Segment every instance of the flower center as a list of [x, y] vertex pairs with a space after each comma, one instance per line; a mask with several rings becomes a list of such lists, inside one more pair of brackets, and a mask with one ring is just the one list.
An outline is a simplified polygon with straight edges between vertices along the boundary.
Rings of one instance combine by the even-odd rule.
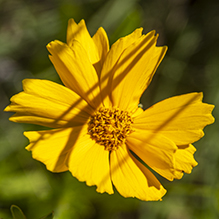
[[88, 125], [88, 132], [93, 140], [94, 140], [99, 144], [104, 146], [106, 150], [110, 151], [118, 149], [119, 146], [125, 143], [126, 138], [133, 130], [131, 126], [133, 122], [133, 120], [130, 115], [127, 111], [123, 111], [116, 108], [109, 109], [107, 108], [102, 107], [92, 116], [90, 118]]

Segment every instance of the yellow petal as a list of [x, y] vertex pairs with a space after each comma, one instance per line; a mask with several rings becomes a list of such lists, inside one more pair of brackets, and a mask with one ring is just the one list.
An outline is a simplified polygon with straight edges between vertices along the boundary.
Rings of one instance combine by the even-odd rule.
[[82, 130], [82, 127], [78, 127], [74, 128], [57, 129], [45, 131], [36, 131], [24, 132], [24, 135], [29, 139], [30, 143], [26, 148], [28, 151], [32, 151], [32, 155], [34, 159], [40, 161], [46, 165], [47, 169], [53, 172], [62, 172], [68, 170], [68, 165], [67, 165], [69, 153], [71, 152], [73, 145], [77, 143], [80, 138]]
[[87, 55], [91, 63], [94, 64], [98, 62], [100, 60], [98, 48], [91, 37], [88, 31], [84, 20], [82, 19], [78, 24], [73, 20], [75, 19], [69, 19], [68, 23], [67, 34], [67, 43], [74, 51], [75, 47], [74, 42], [75, 40], [78, 41], [83, 47], [85, 51], [86, 49]]
[[161, 197], [163, 197], [165, 195], [166, 191], [164, 188], [157, 179], [151, 171], [139, 161], [130, 153], [129, 153], [131, 158], [132, 158], [141, 171], [142, 171], [146, 178], [148, 186], [147, 194], [148, 198], [147, 197], [148, 202], [150, 199], [151, 201], [158, 200], [162, 200]]
[[86, 184], [90, 186], [95, 185], [97, 186], [97, 191], [101, 193], [106, 192], [112, 194], [113, 192], [112, 183], [111, 183], [109, 167], [109, 151], [105, 150], [104, 146], [97, 145], [92, 139], [91, 141], [90, 135], [86, 134], [79, 138], [77, 144], [75, 144], [69, 158], [69, 170], [78, 180], [82, 181], [86, 181]]
[[135, 130], [134, 132], [130, 134], [131, 135], [127, 137], [127, 142], [128, 148], [132, 151], [139, 157], [151, 168], [162, 176], [169, 180], [173, 180], [175, 177], [175, 172], [174, 168], [175, 160], [174, 153], [176, 152], [177, 148], [177, 147], [172, 141], [165, 137], [161, 135], [153, 133], [149, 131], [145, 131]]
[[195, 160], [193, 154], [194, 154], [196, 150], [194, 146], [191, 144], [183, 146], [179, 146], [177, 151], [176, 152], [174, 156], [175, 156], [175, 169], [182, 173], [184, 172], [190, 174], [193, 168], [193, 167], [197, 166], [198, 163]]
[[75, 93], [69, 89], [63, 86], [53, 82], [45, 80], [31, 79], [24, 79], [23, 82], [23, 86], [24, 92], [14, 95], [11, 99], [12, 104], [6, 107], [5, 111], [11, 111], [17, 113], [9, 119], [14, 122], [26, 123], [30, 123], [44, 126], [53, 128], [57, 128], [65, 126], [73, 126], [82, 125], [86, 123], [89, 117], [93, 113], [93, 109], [79, 96]]
[[94, 62], [94, 66], [97, 72], [99, 78], [100, 78], [100, 74], [106, 57], [109, 50], [109, 43], [107, 35], [105, 31], [102, 27], [100, 27], [92, 38], [98, 50], [99, 57], [99, 61], [95, 63]]
[[127, 149], [125, 145], [120, 147], [116, 150], [111, 152], [110, 156], [110, 160], [111, 176], [113, 183], [120, 194], [125, 197], [136, 197], [139, 199], [146, 201], [156, 200], [160, 200], [166, 191], [160, 184], [153, 174], [148, 170], [133, 157]]
[[136, 111], [132, 114], [132, 118], [134, 118], [141, 114], [141, 113], [145, 111], [140, 107], [138, 107]]
[[[114, 68], [119, 58], [126, 48], [128, 47], [136, 41], [141, 35], [143, 29], [139, 28], [129, 35], [119, 39], [113, 44], [109, 52], [103, 65], [103, 68], [101, 72], [100, 81], [101, 93], [103, 101], [104, 99], [104, 104], [107, 108], [108, 107], [112, 106], [110, 96], [112, 88], [112, 82], [114, 70]], [[121, 77], [119, 82], [123, 81]]]
[[140, 97], [150, 83], [155, 72], [158, 66], [162, 60], [166, 52], [167, 47], [156, 47], [157, 39], [158, 35], [155, 35], [155, 31], [152, 31], [146, 35], [144, 35], [137, 40], [124, 51], [116, 64], [114, 68], [114, 74], [112, 84], [112, 99], [113, 105], [119, 108], [131, 112], [135, 112], [138, 106]]
[[53, 41], [46, 46], [51, 54], [50, 58], [60, 77], [64, 84], [79, 95], [91, 105], [95, 110], [101, 103], [100, 93], [99, 86], [99, 80], [95, 70], [88, 57], [87, 53], [81, 44], [77, 41], [73, 41], [72, 49], [66, 44], [59, 41]]
[[200, 139], [204, 134], [202, 130], [205, 126], [214, 122], [214, 119], [211, 113], [214, 107], [215, 106], [201, 102], [203, 97], [202, 93], [192, 93], [173, 97], [162, 101], [154, 105], [146, 110], [141, 114], [135, 118], [133, 127], [144, 130], [150, 130], [154, 132], [158, 132], [163, 135], [175, 142], [175, 144], [180, 145], [186, 145], [194, 142]]

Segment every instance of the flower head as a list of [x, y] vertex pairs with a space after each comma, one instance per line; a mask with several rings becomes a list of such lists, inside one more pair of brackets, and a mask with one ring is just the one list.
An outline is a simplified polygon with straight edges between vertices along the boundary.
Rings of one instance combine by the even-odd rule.
[[113, 194], [113, 185], [123, 197], [136, 197], [142, 200], [160, 200], [166, 191], [151, 171], [152, 170], [169, 180], [180, 179], [184, 173], [190, 173], [193, 167], [198, 165], [193, 156], [195, 149], [192, 143], [204, 136], [203, 130], [205, 126], [214, 122], [211, 112], [214, 106], [202, 102], [202, 93], [192, 93], [169, 98], [154, 105], [144, 111], [138, 107], [140, 97], [150, 83], [155, 72], [165, 54], [167, 47], [156, 47], [157, 37], [154, 31], [142, 36], [142, 28], [137, 29], [131, 34], [116, 41], [110, 50], [107, 36], [103, 28], [99, 28], [92, 38], [89, 33], [83, 19], [78, 25], [72, 18], [68, 23], [67, 36], [67, 44], [56, 40], [46, 45], [51, 55], [49, 56], [64, 85], [65, 86], [46, 80], [26, 79], [22, 82], [24, 91], [12, 97], [11, 104], [4, 110], [16, 112], [9, 120], [16, 122], [36, 124], [52, 128], [52, 130], [24, 132], [30, 143], [25, 149], [32, 151], [33, 158], [43, 162], [49, 171], [56, 172], [69, 171], [81, 181], [86, 181], [87, 185], [97, 185], [97, 192]]

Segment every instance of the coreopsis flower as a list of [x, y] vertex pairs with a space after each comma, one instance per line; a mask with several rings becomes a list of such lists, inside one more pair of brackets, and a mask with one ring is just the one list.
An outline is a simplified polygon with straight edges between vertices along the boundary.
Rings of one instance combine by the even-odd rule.
[[9, 119], [14, 122], [30, 123], [52, 128], [44, 131], [29, 131], [24, 133], [31, 143], [25, 148], [32, 152], [33, 158], [42, 162], [46, 165], [47, 169], [53, 172], [61, 172], [69, 170], [79, 181], [86, 181], [88, 186], [97, 185], [97, 191], [101, 193], [105, 192], [113, 194], [113, 184], [120, 194], [125, 197], [136, 197], [142, 200], [161, 200], [166, 191], [151, 171], [154, 171], [170, 181], [182, 178], [184, 172], [191, 173], [192, 168], [197, 165], [193, 155], [196, 150], [192, 143], [204, 136], [203, 130], [205, 126], [214, 122], [211, 112], [214, 106], [202, 102], [203, 93], [192, 93], [173, 97], [162, 101], [145, 110], [138, 107], [140, 97], [149, 85], [156, 70], [167, 50], [166, 46], [160, 47], [156, 46], [158, 36], [152, 31], [142, 36], [142, 28], [137, 29], [131, 34], [120, 39], [114, 43], [110, 50], [107, 36], [103, 28], [99, 28], [92, 38], [89, 33], [83, 20], [78, 24], [72, 19], [68, 22], [67, 37], [67, 44], [56, 40], [48, 44], [47, 48], [51, 55], [49, 56], [64, 85], [59, 84], [46, 80], [26, 79], [22, 82], [24, 91], [12, 97], [11, 104], [4, 111], [17, 112]]

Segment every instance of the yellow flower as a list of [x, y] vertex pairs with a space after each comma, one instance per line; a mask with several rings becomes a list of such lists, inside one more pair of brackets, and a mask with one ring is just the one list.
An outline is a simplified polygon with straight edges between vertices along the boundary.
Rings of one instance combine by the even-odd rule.
[[166, 191], [151, 171], [152, 170], [169, 180], [180, 179], [184, 173], [190, 173], [193, 167], [198, 165], [193, 156], [195, 149], [192, 143], [204, 136], [203, 130], [205, 126], [214, 122], [211, 112], [214, 106], [202, 102], [202, 93], [191, 93], [170, 98], [156, 104], [144, 111], [138, 107], [139, 99], [144, 91], [148, 87], [157, 68], [165, 54], [167, 47], [156, 47], [157, 36], [154, 30], [142, 36], [142, 28], [137, 29], [131, 34], [116, 41], [110, 50], [107, 36], [103, 28], [99, 28], [93, 37], [90, 36], [83, 19], [78, 25], [72, 18], [68, 23], [67, 36], [67, 44], [57, 41], [50, 42], [47, 47], [51, 55], [49, 57], [65, 86], [46, 80], [26, 79], [22, 82], [24, 91], [12, 97], [11, 104], [4, 111], [17, 112], [9, 119], [14, 122], [31, 123], [53, 128], [45, 131], [31, 131], [23, 133], [31, 143], [25, 148], [32, 152], [33, 158], [43, 162], [51, 172], [61, 172], [69, 170], [78, 180], [86, 182], [88, 186], [97, 185], [97, 191], [101, 193], [106, 192], [112, 195], [114, 186], [123, 197], [136, 197], [142, 200], [160, 200]]

